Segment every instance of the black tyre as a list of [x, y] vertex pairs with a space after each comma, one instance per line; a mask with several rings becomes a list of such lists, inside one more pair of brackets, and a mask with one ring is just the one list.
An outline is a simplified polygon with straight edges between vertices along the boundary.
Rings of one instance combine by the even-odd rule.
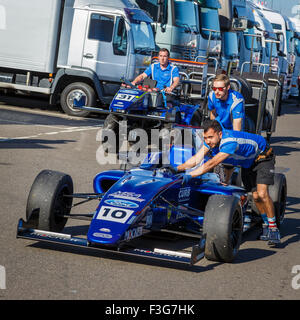
[[[269, 194], [273, 202], [274, 206], [276, 221], [276, 222], [278, 229], [283, 222], [285, 213], [286, 204], [287, 190], [287, 186], [286, 179], [284, 175], [279, 173], [275, 173], [274, 180], [274, 185], [270, 185], [269, 188]], [[253, 213], [259, 215], [260, 217], [260, 213], [255, 204], [255, 203], [252, 198], [252, 193], [248, 196], [250, 197], [251, 205]]]
[[238, 252], [241, 241], [243, 226], [243, 218], [241, 209], [238, 198], [233, 196], [217, 195], [211, 195], [206, 205], [205, 212], [203, 230], [203, 234], [206, 235], [205, 256], [208, 260], [223, 262], [232, 262], [235, 258]]
[[96, 97], [94, 89], [89, 85], [85, 83], [81, 82], [74, 82], [76, 83], [72, 83], [65, 87], [61, 94], [60, 100], [61, 106], [64, 112], [69, 115], [74, 116], [84, 117], [90, 114], [90, 112], [89, 111], [77, 109], [73, 107], [73, 101], [76, 96], [81, 95], [85, 96], [86, 103], [85, 106], [90, 107], [95, 106], [96, 102]]
[[[240, 76], [235, 75], [231, 77], [241, 82], [241, 94], [242, 94], [244, 98], [246, 103], [252, 99], [252, 96], [253, 92], [251, 84], [245, 79]], [[238, 87], [236, 83], [232, 82], [231, 83], [231, 88], [236, 91], [238, 91]]]
[[242, 187], [243, 183], [242, 184], [241, 168], [235, 168], [232, 174], [231, 179], [231, 184], [237, 186]]
[[[115, 115], [111, 114], [109, 114], [106, 118], [103, 125], [103, 130], [102, 143], [105, 143], [107, 147], [111, 149], [111, 150], [115, 150], [117, 154], [119, 150], [119, 122], [120, 120]], [[112, 130], [114, 134], [115, 138], [113, 140], [110, 134], [106, 135], [105, 130]]]
[[287, 184], [285, 174], [275, 173], [274, 181], [274, 185], [270, 185], [269, 188], [269, 193], [272, 200], [273, 200], [275, 213], [276, 221], [277, 226], [280, 227], [284, 220], [285, 211], [286, 207], [287, 189]]
[[68, 175], [60, 172], [48, 170], [43, 170], [38, 174], [33, 183], [27, 200], [26, 217], [29, 221], [32, 215], [38, 215], [38, 222], [35, 228], [43, 230], [59, 232], [62, 231], [68, 219], [60, 216], [61, 215], [67, 215], [70, 213], [72, 202], [72, 198], [64, 197], [64, 195], [69, 195], [73, 194], [73, 185], [72, 178]]
[[203, 119], [203, 114], [201, 109], [199, 107], [194, 113], [191, 119], [190, 123], [192, 126], [196, 126], [200, 127], [202, 125]]
[[245, 119], [245, 124], [244, 131], [251, 133], [255, 133], [256, 129], [255, 128], [255, 124], [254, 122], [250, 117], [246, 116]]

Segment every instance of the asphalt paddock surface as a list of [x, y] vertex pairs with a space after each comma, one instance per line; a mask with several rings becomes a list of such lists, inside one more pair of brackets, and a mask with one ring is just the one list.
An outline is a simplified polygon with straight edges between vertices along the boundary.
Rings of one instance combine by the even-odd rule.
[[[64, 299], [117, 300], [121, 299], [140, 300], [184, 299], [189, 300], [223, 299], [228, 300], [247, 299], [262, 300], [298, 300], [300, 296], [300, 200], [299, 196], [300, 184], [299, 156], [300, 146], [300, 104], [295, 100], [288, 100], [283, 105], [282, 116], [278, 118], [276, 133], [270, 139], [277, 155], [276, 162], [276, 170], [285, 174], [287, 178], [288, 190], [286, 217], [281, 229], [282, 243], [276, 248], [268, 246], [265, 242], [257, 240], [259, 229], [254, 228], [246, 232], [236, 260], [230, 264], [214, 262], [204, 259], [192, 267], [166, 262], [151, 261], [143, 258], [123, 257], [110, 253], [103, 254], [96, 251], [20, 239], [16, 239], [16, 231], [18, 219], [25, 218], [26, 203], [30, 188], [37, 174], [44, 169], [56, 170], [70, 174], [73, 179], [75, 192], [92, 192], [92, 179], [98, 172], [117, 167], [116, 165], [99, 165], [96, 159], [96, 153], [100, 145], [96, 138], [104, 119], [94, 115], [85, 119], [67, 116], [57, 108], [49, 107], [45, 100], [20, 97], [0, 97], [0, 196], [1, 200], [0, 215], [0, 300], [14, 299], [18, 300], [31, 299], [60, 300]], [[79, 236], [87, 233], [88, 223], [84, 221], [69, 220], [63, 232]], [[93, 201], [75, 208], [75, 212], [91, 212], [95, 210], [97, 202]], [[162, 240], [172, 246], [179, 248], [182, 244], [179, 239]]]

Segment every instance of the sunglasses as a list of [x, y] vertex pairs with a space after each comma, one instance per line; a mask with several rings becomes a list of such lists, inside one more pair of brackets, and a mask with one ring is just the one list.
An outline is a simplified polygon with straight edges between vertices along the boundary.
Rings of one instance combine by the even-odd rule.
[[215, 91], [220, 90], [218, 91], [222, 92], [226, 89], [226, 85], [225, 87], [212, 87], [212, 90]]

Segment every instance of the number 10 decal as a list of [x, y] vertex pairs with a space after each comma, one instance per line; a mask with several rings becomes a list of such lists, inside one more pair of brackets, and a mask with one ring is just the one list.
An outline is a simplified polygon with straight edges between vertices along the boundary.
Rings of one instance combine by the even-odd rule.
[[112, 221], [120, 223], [125, 223], [129, 218], [134, 211], [135, 210], [131, 210], [120, 208], [106, 206], [102, 206], [97, 216], [97, 219]]

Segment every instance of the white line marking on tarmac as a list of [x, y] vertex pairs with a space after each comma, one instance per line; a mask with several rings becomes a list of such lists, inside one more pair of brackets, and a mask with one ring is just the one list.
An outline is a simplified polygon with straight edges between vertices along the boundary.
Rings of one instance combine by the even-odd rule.
[[33, 135], [29, 136], [17, 137], [10, 138], [6, 137], [0, 137], [0, 142], [4, 142], [16, 140], [23, 140], [35, 138], [39, 137], [43, 135], [54, 135], [62, 133], [70, 133], [82, 131], [97, 130], [103, 126], [101, 125], [94, 125], [96, 126], [80, 127], [74, 127], [66, 129], [59, 131], [50, 132], [40, 133]]
[[19, 124], [31, 125], [36, 126], [46, 127], [50, 128], [63, 129], [63, 127], [61, 127], [49, 125], [33, 124], [29, 122], [22, 121], [8, 120], [4, 119], [0, 119], [0, 122], [9, 122]]

